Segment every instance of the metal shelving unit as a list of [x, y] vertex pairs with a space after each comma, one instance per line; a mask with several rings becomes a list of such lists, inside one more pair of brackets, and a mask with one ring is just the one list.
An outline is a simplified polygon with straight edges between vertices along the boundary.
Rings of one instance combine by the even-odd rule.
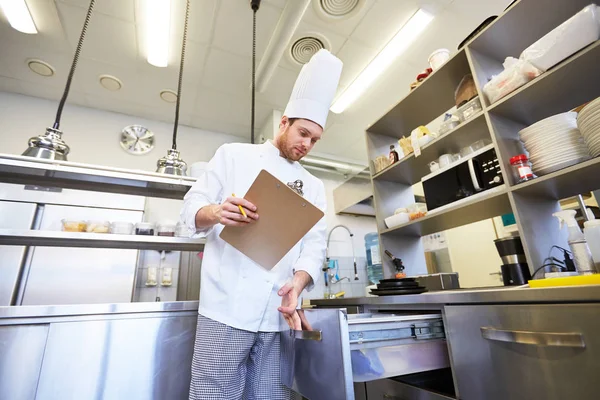
[[206, 240], [175, 237], [132, 235], [126, 235], [77, 232], [1, 229], [0, 229], [0, 245], [14, 245], [56, 247], [97, 248], [107, 248], [122, 249], [186, 251], [202, 251]]
[[[502, 71], [502, 63], [507, 56], [518, 57], [523, 50], [589, 4], [589, 0], [522, 0], [517, 2], [470, 42], [449, 61], [366, 130], [369, 160], [389, 151], [389, 145], [418, 126], [425, 125], [454, 106], [454, 90], [464, 75], [473, 74], [484, 110], [467, 123], [423, 147], [421, 157], [412, 154], [385, 170], [372, 176], [375, 209], [382, 252], [387, 249], [404, 260], [409, 273], [423, 273], [426, 269], [421, 236], [464, 225], [511, 212], [515, 214], [519, 233], [524, 245], [528, 264], [532, 270], [541, 265], [553, 245], [567, 246], [566, 233], [560, 230], [552, 213], [560, 209], [559, 200], [600, 188], [600, 158], [593, 159], [520, 184], [514, 180], [509, 162], [510, 157], [525, 152], [517, 134], [524, 127], [555, 114], [565, 112], [600, 96], [600, 76], [597, 71], [597, 61], [600, 57], [600, 41], [580, 50], [537, 78], [490, 106], [482, 92], [483, 85], [494, 75]], [[390, 229], [386, 228], [384, 220], [398, 208], [405, 207], [415, 201], [412, 186], [430, 172], [427, 165], [441, 154], [455, 151], [472, 142], [484, 138], [491, 138], [499, 159], [506, 186], [475, 195], [434, 211], [422, 218]], [[393, 274], [393, 267], [382, 253], [387, 277]]]

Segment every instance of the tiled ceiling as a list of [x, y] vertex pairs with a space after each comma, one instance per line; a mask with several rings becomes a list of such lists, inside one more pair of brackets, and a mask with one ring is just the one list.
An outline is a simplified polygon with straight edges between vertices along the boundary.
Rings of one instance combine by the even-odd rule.
[[[444, 47], [455, 50], [458, 43], [488, 16], [499, 14], [511, 0], [364, 0], [362, 9], [350, 18], [326, 21], [314, 11], [320, 0], [312, 0], [288, 47], [298, 38], [311, 35], [319, 38], [345, 63], [339, 91], [347, 87], [401, 26], [421, 6], [434, 7], [437, 16], [426, 31], [375, 84], [363, 97], [341, 115], [331, 115], [323, 138], [314, 151], [366, 163], [364, 128], [405, 95], [416, 74], [427, 67], [427, 57], [435, 49]], [[173, 121], [174, 105], [161, 100], [159, 94], [162, 89], [176, 89], [185, 1], [175, 0], [172, 12], [171, 53], [168, 68], [156, 68], [146, 62], [144, 29], [140, 14], [140, 0], [97, 0], [69, 99], [71, 103], [165, 121]], [[248, 0], [192, 0], [180, 120], [183, 124], [207, 130], [228, 133], [249, 139], [252, 12]], [[58, 100], [61, 94], [88, 5], [88, 0], [26, 0], [40, 34], [28, 35], [13, 30], [0, 12], [0, 90]], [[300, 67], [286, 53], [279, 63], [264, 93], [257, 94], [256, 125], [262, 124], [274, 109], [284, 109]], [[257, 56], [260, 61], [285, 6], [287, 0], [263, 0], [257, 15]], [[55, 68], [57, 74], [47, 79], [28, 70], [26, 61], [31, 58], [43, 59]], [[99, 85], [98, 76], [102, 74], [114, 75], [124, 83], [119, 92], [110, 92]]]

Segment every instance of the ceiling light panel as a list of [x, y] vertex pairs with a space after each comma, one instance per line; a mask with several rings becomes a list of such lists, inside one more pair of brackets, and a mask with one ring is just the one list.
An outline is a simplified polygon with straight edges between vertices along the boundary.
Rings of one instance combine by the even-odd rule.
[[369, 64], [350, 85], [334, 102], [330, 110], [335, 113], [341, 113], [361, 96], [373, 83], [414, 41], [426, 28], [433, 19], [433, 15], [421, 9], [420, 8], [411, 18], [397, 33], [384, 48]]
[[5, 15], [10, 24], [15, 30], [28, 34], [37, 34], [37, 30], [26, 3], [25, 0], [0, 0], [0, 7]]
[[169, 58], [169, 49], [171, 25], [171, 0], [145, 0], [144, 9], [144, 20], [146, 43], [147, 61], [151, 64], [157, 67], [167, 67]]

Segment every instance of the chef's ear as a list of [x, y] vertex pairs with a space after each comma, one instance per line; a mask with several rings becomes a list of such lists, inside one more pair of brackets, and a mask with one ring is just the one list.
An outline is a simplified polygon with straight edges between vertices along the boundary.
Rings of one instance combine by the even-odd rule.
[[284, 115], [285, 116], [282, 116], [279, 126], [280, 131], [285, 130], [289, 125], [289, 121], [288, 117]]

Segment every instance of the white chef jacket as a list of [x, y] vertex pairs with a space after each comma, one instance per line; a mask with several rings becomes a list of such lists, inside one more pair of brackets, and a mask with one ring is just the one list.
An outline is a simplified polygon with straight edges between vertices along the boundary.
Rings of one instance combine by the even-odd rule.
[[281, 298], [277, 292], [285, 283], [290, 281], [295, 271], [305, 270], [312, 278], [313, 282], [307, 289], [311, 290], [322, 272], [326, 246], [326, 223], [324, 217], [296, 244], [272, 270], [266, 270], [220, 238], [220, 234], [224, 226], [219, 224], [207, 229], [197, 230], [195, 224], [195, 217], [199, 209], [210, 204], [219, 204], [234, 193], [238, 196], [244, 196], [261, 170], [264, 169], [285, 183], [302, 180], [304, 198], [325, 212], [326, 206], [325, 192], [323, 183], [307, 171], [297, 162], [291, 162], [280, 156], [280, 152], [270, 141], [261, 145], [243, 144], [227, 144], [220, 147], [185, 197], [182, 217], [195, 237], [207, 237], [202, 265], [199, 314], [235, 328], [255, 332], [260, 331], [267, 332], [282, 331], [289, 327], [277, 309], [281, 304]]

